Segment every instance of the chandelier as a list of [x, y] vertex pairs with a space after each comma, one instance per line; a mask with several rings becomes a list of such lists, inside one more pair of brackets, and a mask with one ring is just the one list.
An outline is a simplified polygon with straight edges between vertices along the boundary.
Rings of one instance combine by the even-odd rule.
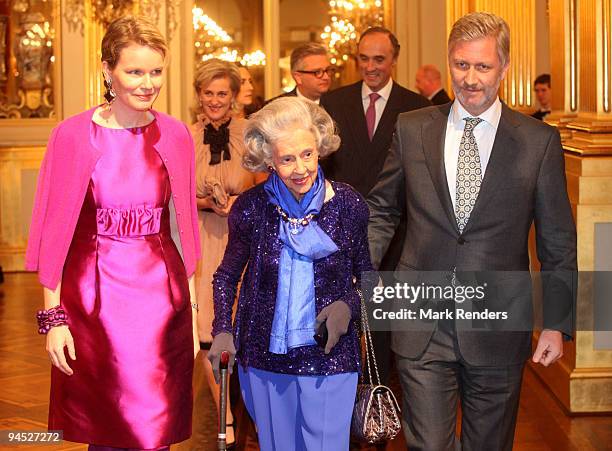
[[252, 52], [241, 54], [234, 44], [234, 39], [199, 7], [192, 8], [194, 38], [194, 42], [196, 61], [204, 61], [213, 58], [218, 58], [226, 61], [235, 62], [239, 62], [244, 66], [264, 66], [266, 63], [265, 53], [259, 49]]
[[[83, 35], [84, 31], [84, 24], [86, 17], [86, 8], [89, 6], [94, 21], [100, 24], [106, 29], [110, 23], [119, 18], [128, 15], [141, 16], [146, 17], [154, 23], [157, 23], [160, 15], [160, 9], [164, 2], [157, 0], [66, 0], [65, 13], [65, 17], [71, 30], [78, 29]], [[180, 0], [168, 0], [165, 2], [167, 6], [168, 40], [170, 41], [178, 25], [177, 14], [177, 10]]]
[[355, 55], [357, 50], [357, 37], [368, 28], [375, 26], [383, 26], [383, 18], [384, 14], [382, 0], [329, 0], [329, 9], [330, 22], [321, 34], [321, 38], [328, 49], [331, 57], [330, 62], [337, 66], [341, 66], [347, 62], [350, 57]]

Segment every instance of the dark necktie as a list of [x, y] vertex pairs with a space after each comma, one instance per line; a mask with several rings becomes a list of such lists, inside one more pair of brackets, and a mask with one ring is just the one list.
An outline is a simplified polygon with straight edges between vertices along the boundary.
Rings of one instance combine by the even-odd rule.
[[377, 100], [381, 97], [378, 93], [369, 93], [370, 101], [369, 105], [366, 111], [366, 120], [368, 132], [369, 139], [371, 141], [374, 134], [376, 118], [376, 111], [375, 104]]
[[464, 119], [466, 123], [460, 144], [457, 167], [455, 207], [455, 213], [458, 227], [461, 234], [469, 219], [479, 193], [482, 179], [482, 172], [478, 147], [473, 132], [476, 126], [484, 120], [478, 118], [468, 117]]

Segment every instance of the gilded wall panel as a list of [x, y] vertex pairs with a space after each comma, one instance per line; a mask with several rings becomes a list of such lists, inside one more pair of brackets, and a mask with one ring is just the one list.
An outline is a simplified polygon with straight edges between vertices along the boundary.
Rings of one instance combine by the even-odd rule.
[[577, 56], [575, 0], [550, 0], [549, 8], [550, 22], [550, 42], [554, 44], [554, 48], [551, 52], [551, 76], [554, 87], [552, 91], [552, 107], [554, 111], [570, 112], [577, 110], [577, 85], [576, 81], [577, 73]]
[[579, 106], [581, 112], [597, 112], [597, 92], [598, 80], [600, 80], [601, 66], [597, 64], [597, 55], [601, 48], [601, 34], [597, 27], [598, 17], [597, 4], [601, 2], [598, 0], [581, 0], [579, 3], [580, 9], [578, 13], [579, 29], [579, 57], [578, 62], [580, 66], [579, 79]]
[[0, 148], [0, 266], [7, 271], [16, 271], [23, 270], [24, 262], [24, 257], [38, 171], [45, 149], [44, 147], [19, 147], [17, 148]]
[[56, 37], [59, 30], [57, 17], [59, 9], [59, 1], [32, 0], [26, 1], [0, 1], [0, 120], [52, 118], [58, 115], [57, 88], [57, 60], [59, 47]]
[[612, 15], [611, 0], [602, 0], [602, 13], [601, 17], [602, 27], [602, 47], [601, 51], [602, 63], [602, 106], [603, 112], [608, 113], [612, 112], [612, 96], [611, 89], [612, 75], [611, 64], [612, 60], [611, 45], [611, 37]]

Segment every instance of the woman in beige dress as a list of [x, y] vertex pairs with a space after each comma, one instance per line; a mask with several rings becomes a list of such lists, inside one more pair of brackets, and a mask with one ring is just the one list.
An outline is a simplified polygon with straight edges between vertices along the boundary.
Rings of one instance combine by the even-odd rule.
[[[242, 167], [241, 162], [244, 151], [243, 132], [246, 123], [245, 119], [233, 116], [235, 101], [241, 86], [241, 78], [238, 68], [233, 64], [217, 59], [211, 59], [202, 63], [196, 70], [194, 84], [201, 113], [192, 128], [192, 133], [196, 147], [196, 193], [199, 212], [199, 227], [203, 256], [196, 270], [196, 290], [199, 308], [198, 322], [203, 358], [204, 374], [218, 408], [219, 404], [218, 387], [215, 382], [210, 363], [205, 357], [210, 346], [213, 311], [212, 277], [223, 257], [228, 237], [228, 227], [227, 216], [237, 195], [257, 184], [257, 176]], [[228, 410], [227, 423], [227, 437], [228, 449], [235, 442], [232, 413]], [[196, 411], [193, 438], [196, 449], [199, 441], [203, 439], [199, 430], [201, 422]], [[206, 388], [197, 380], [195, 410], [203, 410], [197, 401], [203, 398], [201, 390]]]

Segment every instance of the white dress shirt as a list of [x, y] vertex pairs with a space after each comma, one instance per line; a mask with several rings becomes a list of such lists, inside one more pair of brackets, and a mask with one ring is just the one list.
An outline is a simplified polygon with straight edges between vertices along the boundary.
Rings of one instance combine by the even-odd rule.
[[[456, 198], [456, 181], [459, 150], [460, 145], [465, 126], [465, 117], [475, 117], [468, 113], [458, 100], [454, 100], [448, 118], [445, 138], [444, 155], [444, 161], [449, 192], [453, 205], [453, 209], [455, 208]], [[495, 102], [484, 112], [480, 116], [475, 116], [484, 120], [476, 126], [473, 131], [479, 153], [482, 174], [483, 180], [485, 175], [486, 170], [492, 149], [501, 115], [502, 106], [498, 97]]]
[[298, 98], [305, 99], [315, 103], [318, 104], [320, 103], [320, 98], [318, 98], [315, 100], [310, 99], [302, 94], [301, 93], [299, 89], [299, 88], [296, 87], [296, 94]]
[[[375, 104], [375, 110], [376, 114], [375, 119], [375, 123], [373, 133], [374, 134], [378, 125], [385, 108], [391, 92], [393, 84], [392, 78], [390, 78], [385, 86], [376, 92], [381, 96], [377, 100]], [[370, 104], [370, 99], [369, 95], [374, 92], [369, 88], [365, 82], [362, 82], [362, 88], [361, 92], [363, 105], [364, 116]]]

